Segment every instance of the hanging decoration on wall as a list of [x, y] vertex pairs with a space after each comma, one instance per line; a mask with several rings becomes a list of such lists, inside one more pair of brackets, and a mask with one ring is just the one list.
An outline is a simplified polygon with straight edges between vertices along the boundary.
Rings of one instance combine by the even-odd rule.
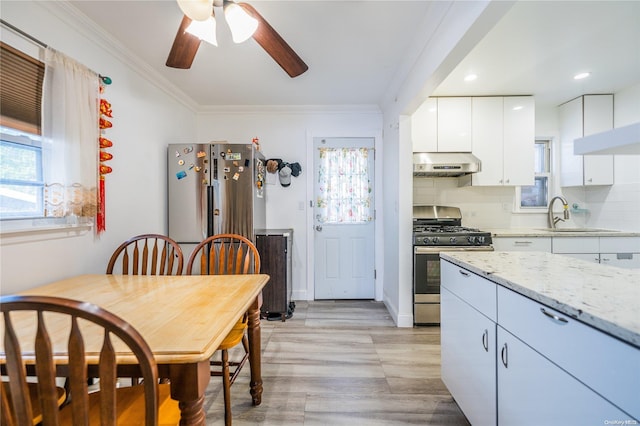
[[106, 210], [105, 189], [105, 175], [112, 173], [112, 168], [104, 164], [104, 162], [111, 160], [114, 156], [105, 150], [113, 146], [112, 141], [104, 137], [105, 131], [112, 127], [112, 123], [109, 119], [113, 118], [111, 105], [107, 100], [102, 97], [106, 86], [111, 84], [112, 80], [108, 77], [104, 76], [100, 76], [100, 109], [99, 126], [100, 130], [99, 145], [99, 181], [98, 204], [96, 231], [98, 235], [106, 230], [106, 218], [105, 214]]

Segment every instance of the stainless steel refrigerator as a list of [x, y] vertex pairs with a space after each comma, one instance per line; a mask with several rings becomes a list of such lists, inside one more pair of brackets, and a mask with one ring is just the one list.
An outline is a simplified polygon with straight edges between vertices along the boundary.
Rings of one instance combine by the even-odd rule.
[[265, 209], [265, 184], [266, 166], [263, 154], [255, 149], [254, 144], [230, 144], [226, 142], [214, 142], [207, 144], [169, 144], [168, 149], [168, 204], [169, 236], [181, 244], [187, 258], [195, 245], [211, 235], [223, 233], [233, 233], [242, 235], [255, 242], [255, 230], [266, 228]]

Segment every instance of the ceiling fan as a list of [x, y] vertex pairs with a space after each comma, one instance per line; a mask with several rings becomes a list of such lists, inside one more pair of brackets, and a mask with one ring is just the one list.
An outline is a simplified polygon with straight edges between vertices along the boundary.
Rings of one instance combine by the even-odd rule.
[[[215, 45], [215, 22], [214, 7], [223, 7], [225, 16], [231, 28], [234, 41], [239, 42], [251, 37], [277, 62], [290, 77], [297, 77], [308, 69], [307, 65], [265, 19], [249, 3], [239, 3], [229, 0], [176, 0], [184, 14], [166, 62], [167, 67], [183, 69], [189, 69], [191, 66], [202, 40], [206, 40]], [[249, 25], [248, 30], [242, 34], [236, 18]], [[193, 29], [197, 25], [205, 28], [209, 35], [204, 35]]]

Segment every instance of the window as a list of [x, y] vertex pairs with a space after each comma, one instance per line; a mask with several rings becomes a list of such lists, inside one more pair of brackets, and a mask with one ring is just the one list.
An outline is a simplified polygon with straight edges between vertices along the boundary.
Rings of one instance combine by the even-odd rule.
[[43, 196], [44, 192], [42, 148], [39, 135], [29, 135], [6, 128], [0, 128], [0, 162], [1, 166], [0, 171], [0, 218], [25, 218], [42, 217], [44, 213]]
[[44, 63], [2, 42], [0, 48], [0, 112], [0, 209], [0, 219], [10, 219], [31, 218], [44, 216], [44, 206], [43, 149], [41, 141], [41, 110]]
[[[91, 226], [98, 211], [97, 179], [99, 124], [99, 75], [60, 52], [31, 41], [29, 48], [23, 49], [29, 36], [11, 27], [20, 33], [20, 38], [10, 31], [5, 32], [0, 47], [0, 214], [2, 233], [63, 226]], [[19, 50], [6, 43], [5, 35], [9, 37], [11, 44], [18, 41]]]
[[535, 176], [534, 185], [518, 187], [516, 189], [516, 210], [521, 212], [546, 210], [548, 206], [549, 196], [549, 189], [551, 177], [550, 152], [550, 140], [536, 140], [534, 153], [535, 157]]

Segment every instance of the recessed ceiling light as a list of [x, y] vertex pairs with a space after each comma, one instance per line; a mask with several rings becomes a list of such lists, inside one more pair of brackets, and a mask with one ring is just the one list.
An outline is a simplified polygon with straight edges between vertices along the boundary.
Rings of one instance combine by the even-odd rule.
[[588, 72], [581, 72], [583, 73], [576, 74], [574, 77], [575, 80], [578, 80], [586, 78], [590, 76], [590, 73]]
[[523, 109], [523, 106], [519, 105], [518, 106], [514, 106], [512, 109], [515, 111], [517, 111]]
[[469, 74], [464, 77], [464, 81], [468, 81], [467, 82], [476, 80], [477, 79], [477, 75], [472, 73], [473, 74]]

